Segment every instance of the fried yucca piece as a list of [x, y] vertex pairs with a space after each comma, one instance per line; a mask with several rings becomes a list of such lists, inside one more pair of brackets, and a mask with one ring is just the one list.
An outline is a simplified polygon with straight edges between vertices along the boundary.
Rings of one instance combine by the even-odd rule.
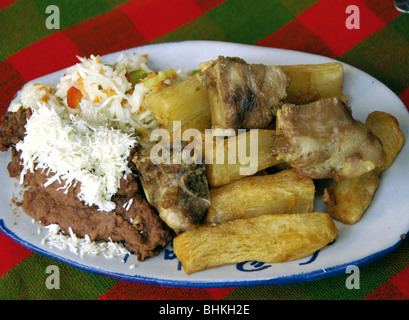
[[310, 255], [325, 246], [336, 238], [338, 231], [331, 217], [326, 213], [312, 212], [314, 213], [301, 213], [269, 215], [264, 215], [252, 218], [232, 220], [216, 224], [203, 225], [191, 231], [185, 232], [177, 236], [173, 241], [174, 252], [182, 264], [184, 271], [188, 274], [223, 265], [252, 261], [256, 261], [268, 263], [277, 263], [299, 259]]
[[211, 124], [211, 116], [209, 110], [202, 110], [204, 111], [189, 118], [185, 119], [179, 123], [180, 122], [175, 122], [171, 125], [161, 125], [161, 127], [169, 132], [169, 137], [170, 141], [178, 140], [178, 136], [181, 140], [184, 136], [184, 134], [188, 133], [190, 138], [191, 133], [190, 129], [194, 129], [204, 133], [206, 129], [210, 128]]
[[[239, 179], [253, 174], [264, 169], [271, 167], [281, 162], [272, 157], [269, 152], [273, 142], [272, 136], [275, 130], [258, 129], [257, 132], [257, 151], [251, 149], [251, 144], [255, 144], [253, 133], [249, 131], [224, 139], [222, 148], [218, 149], [218, 144], [214, 140], [210, 141], [203, 141], [203, 145], [204, 149], [209, 142], [212, 147], [213, 151], [204, 150], [206, 165], [206, 173], [208, 182], [210, 186], [220, 186]], [[248, 163], [243, 163], [239, 153], [239, 144], [244, 145], [244, 142], [246, 147], [246, 155], [250, 158]], [[243, 170], [253, 165], [258, 165], [254, 170]], [[229, 160], [229, 153], [233, 151], [234, 161]], [[225, 160], [218, 164], [217, 156]], [[229, 148], [231, 140], [236, 147]]]
[[210, 200], [211, 204], [205, 217], [205, 223], [216, 223], [224, 221], [253, 217], [266, 214], [295, 213], [310, 212], [314, 211], [314, 204], [315, 186], [312, 179], [305, 177], [299, 176], [292, 170], [286, 170], [273, 174], [246, 177], [222, 186], [210, 189]]
[[323, 201], [327, 206], [327, 209], [332, 218], [345, 224], [353, 224], [359, 221], [365, 211], [371, 203], [379, 182], [380, 173], [378, 170], [374, 170], [354, 178], [337, 181], [335, 181], [331, 188], [324, 190]]
[[197, 122], [199, 117], [203, 115], [204, 121], [207, 125], [210, 119], [210, 108], [208, 102], [207, 93], [204, 87], [196, 75], [193, 75], [186, 79], [171, 85], [157, 92], [149, 94], [145, 98], [146, 104], [153, 113], [158, 123], [167, 126], [172, 126], [174, 121], [181, 121], [182, 125], [187, 121], [193, 119]]
[[327, 207], [328, 211], [334, 219], [346, 224], [353, 224], [360, 220], [364, 213], [371, 203], [378, 186], [380, 174], [390, 166], [400, 151], [405, 141], [405, 137], [400, 129], [398, 120], [393, 116], [385, 112], [379, 111], [375, 111], [368, 115], [365, 125], [376, 135], [381, 142], [385, 153], [385, 163], [382, 168], [377, 169], [357, 177], [350, 179], [335, 181], [331, 188], [324, 190], [323, 200]]
[[383, 148], [385, 152], [386, 158], [384, 165], [382, 169], [384, 170], [388, 168], [392, 163], [398, 154], [402, 147], [405, 141], [405, 137], [403, 133], [400, 129], [398, 120], [392, 115], [388, 113], [380, 111], [374, 111], [368, 115], [365, 124], [378, 138], [381, 142]]
[[287, 89], [287, 96], [285, 100], [287, 103], [296, 104], [306, 104], [321, 99], [334, 97], [338, 97], [346, 103], [347, 99], [342, 90], [344, 71], [342, 63], [338, 62], [328, 62], [330, 63], [314, 64], [286, 65], [279, 66], [291, 79], [289, 87]]

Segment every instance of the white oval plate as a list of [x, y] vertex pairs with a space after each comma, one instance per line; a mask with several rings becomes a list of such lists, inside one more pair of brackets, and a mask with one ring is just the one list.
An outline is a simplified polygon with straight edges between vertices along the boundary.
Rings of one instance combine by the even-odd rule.
[[[47, 232], [29, 217], [11, 205], [11, 199], [21, 192], [16, 180], [8, 177], [7, 166], [10, 159], [10, 152], [0, 152], [0, 172], [3, 182], [0, 187], [0, 230], [15, 241], [34, 251], [86, 271], [128, 281], [178, 287], [223, 287], [290, 284], [304, 282], [344, 273], [349, 265], [362, 266], [382, 257], [397, 248], [409, 229], [409, 183], [409, 171], [407, 167], [409, 160], [408, 144], [405, 144], [392, 166], [383, 173], [379, 186], [372, 203], [360, 221], [351, 226], [336, 222], [339, 233], [336, 241], [309, 257], [291, 262], [272, 264], [253, 262], [222, 266], [187, 276], [173, 253], [170, 243], [158, 256], [139, 263], [135, 256], [111, 258], [87, 255], [82, 258], [74, 253], [51, 248], [41, 242]], [[219, 55], [243, 57], [248, 63], [261, 63], [273, 65], [319, 63], [335, 61], [326, 57], [301, 52], [222, 42], [202, 41], [188, 41], [182, 42], [148, 45], [124, 51], [148, 55], [151, 69], [180, 68], [197, 69], [200, 62], [215, 59]], [[365, 73], [345, 63], [344, 93], [348, 96], [354, 118], [364, 121], [369, 113], [375, 110], [388, 112], [397, 118], [406, 137], [409, 133], [409, 113], [400, 99], [382, 83]], [[64, 70], [34, 80], [40, 83], [57, 83]], [[105, 62], [114, 62], [118, 56], [119, 52], [101, 57]], [[316, 202], [316, 211], [327, 211], [319, 196]]]

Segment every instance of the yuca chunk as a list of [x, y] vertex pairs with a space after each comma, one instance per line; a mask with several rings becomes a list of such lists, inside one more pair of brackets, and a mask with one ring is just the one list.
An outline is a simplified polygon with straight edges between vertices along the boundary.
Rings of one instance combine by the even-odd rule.
[[292, 170], [285, 170], [274, 174], [250, 176], [232, 182], [223, 186], [210, 189], [210, 206], [204, 220], [205, 223], [215, 223], [229, 220], [254, 217], [266, 214], [296, 213], [311, 212], [314, 210], [314, 204], [315, 186], [312, 179], [299, 176]]
[[217, 224], [203, 225], [191, 231], [185, 232], [174, 238], [173, 248], [185, 271], [188, 274], [227, 264], [239, 263], [247, 261], [258, 261], [268, 263], [277, 263], [299, 259], [310, 255], [325, 246], [336, 238], [337, 230], [335, 225], [329, 214], [314, 212], [312, 213], [265, 215], [253, 218], [232, 220]]

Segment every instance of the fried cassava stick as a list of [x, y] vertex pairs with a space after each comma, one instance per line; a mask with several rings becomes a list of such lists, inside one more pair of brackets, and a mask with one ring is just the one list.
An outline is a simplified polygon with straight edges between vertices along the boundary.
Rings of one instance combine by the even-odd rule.
[[312, 212], [314, 209], [315, 186], [312, 179], [305, 177], [299, 176], [292, 170], [287, 170], [272, 174], [246, 177], [232, 182], [223, 186], [210, 189], [210, 198], [211, 204], [205, 218], [205, 223], [214, 223], [236, 219], [253, 217], [266, 214]]
[[217, 224], [203, 225], [191, 231], [185, 232], [173, 239], [173, 248], [176, 255], [182, 264], [184, 271], [188, 274], [227, 264], [241, 263], [247, 261], [256, 261], [268, 263], [277, 263], [299, 259], [310, 255], [317, 250], [322, 248], [335, 239], [337, 235], [337, 229], [331, 217], [326, 213], [313, 212], [312, 213], [265, 215], [253, 218], [233, 220]]

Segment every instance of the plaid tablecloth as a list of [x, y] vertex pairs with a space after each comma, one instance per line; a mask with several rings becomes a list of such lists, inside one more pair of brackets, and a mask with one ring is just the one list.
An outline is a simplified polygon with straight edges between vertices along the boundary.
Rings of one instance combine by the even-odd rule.
[[[102, 55], [120, 50], [152, 43], [187, 40], [216, 40], [296, 50], [328, 56], [350, 64], [367, 72], [387, 85], [409, 106], [409, 15], [398, 12], [394, 7], [392, 0], [157, 0], [21, 0], [0, 0], [0, 111], [4, 113], [15, 93], [25, 83], [35, 78], [69, 66], [77, 62], [76, 56]], [[242, 299], [253, 300], [268, 300], [295, 299], [299, 300], [344, 299], [353, 300], [372, 299], [404, 300], [409, 299], [409, 241], [403, 241], [399, 248], [381, 259], [360, 268], [360, 289], [348, 289], [346, 282], [348, 274], [293, 285], [219, 288], [204, 289], [167, 287], [129, 282], [85, 272], [26, 249], [0, 233], [0, 299], [62, 299], [107, 300], [111, 299], [228, 300]], [[44, 284], [48, 275], [45, 271], [48, 265], [58, 265], [60, 273], [60, 290], [51, 290]], [[47, 20], [52, 12], [46, 10], [51, 5], [56, 5], [60, 13], [59, 29], [47, 28]], [[346, 8], [352, 4], [359, 9], [359, 17], [353, 18]], [[48, 23], [58, 23], [49, 19]]]

